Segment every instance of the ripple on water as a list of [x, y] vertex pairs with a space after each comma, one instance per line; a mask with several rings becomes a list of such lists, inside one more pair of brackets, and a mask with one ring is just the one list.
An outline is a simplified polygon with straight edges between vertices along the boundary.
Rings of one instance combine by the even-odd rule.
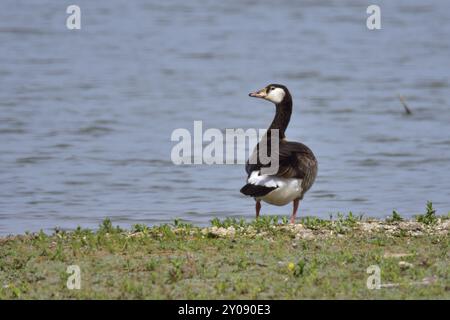
[[449, 87], [449, 83], [445, 80], [431, 80], [429, 81], [423, 81], [417, 82], [414, 86], [415, 88], [422, 89], [438, 89], [447, 88]]
[[64, 143], [60, 143], [58, 144], [52, 145], [51, 148], [61, 149], [65, 149], [69, 148], [73, 146], [72, 144]]
[[335, 193], [320, 191], [315, 191], [311, 192], [311, 195], [316, 198], [329, 199], [337, 198]]
[[17, 158], [16, 161], [17, 164], [35, 164], [47, 161], [54, 159], [54, 157], [46, 156], [31, 156], [27, 157]]
[[293, 72], [293, 71], [280, 74], [281, 78], [283, 78], [291, 80], [295, 80], [312, 79], [316, 79], [320, 77], [320, 72], [312, 70], [308, 70], [304, 71], [299, 71]]
[[367, 202], [368, 200], [368, 199], [360, 197], [358, 197], [350, 199], [351, 202], [355, 202], [360, 203]]
[[440, 141], [435, 141], [431, 142], [431, 144], [436, 145], [450, 145], [450, 140], [442, 140]]
[[369, 137], [365, 137], [365, 140], [369, 142], [379, 143], [398, 142], [402, 140], [398, 137], [392, 136], [367, 136]]
[[87, 126], [79, 129], [74, 132], [77, 134], [82, 135], [86, 135], [96, 137], [106, 135], [114, 131], [112, 128], [104, 126], [92, 125], [91, 126]]
[[27, 131], [23, 129], [19, 128], [0, 128], [0, 134], [25, 134]]
[[351, 81], [352, 79], [351, 77], [345, 76], [333, 75], [335, 76], [329, 76], [321, 77], [321, 81], [327, 82], [331, 82], [334, 84], [336, 84]]
[[349, 162], [354, 162], [358, 165], [364, 167], [373, 167], [380, 166], [380, 161], [372, 158], [369, 158], [365, 159], [357, 161], [350, 160]]
[[130, 158], [128, 159], [101, 159], [103, 160], [110, 163], [111, 165], [116, 166], [117, 166], [140, 165], [152, 167], [166, 167], [173, 166], [173, 165], [172, 161], [168, 160], [158, 159], [147, 159], [141, 158], [143, 159], [135, 158]]
[[400, 161], [395, 165], [398, 167], [411, 167], [422, 166], [428, 164], [438, 164], [443, 163], [441, 164], [446, 164], [450, 163], [450, 159], [448, 158], [441, 158], [435, 157], [437, 158], [427, 158], [418, 160], [414, 160]]
[[34, 28], [20, 27], [10, 27], [6, 28], [0, 28], [0, 33], [7, 33], [17, 35], [41, 35], [50, 34], [49, 32], [45, 32], [45, 31]]
[[415, 155], [415, 154], [408, 152], [379, 152], [381, 153], [377, 153], [377, 155], [385, 157], [395, 157], [393, 158], [400, 157], [414, 157]]
[[72, 186], [82, 186], [90, 184], [91, 183], [85, 180], [68, 180], [63, 182], [65, 184], [63, 185]]

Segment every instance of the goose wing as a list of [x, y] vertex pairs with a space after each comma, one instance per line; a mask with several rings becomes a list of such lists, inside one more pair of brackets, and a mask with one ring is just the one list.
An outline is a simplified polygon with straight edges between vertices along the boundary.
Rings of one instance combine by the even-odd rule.
[[[278, 155], [279, 163], [279, 168], [277, 172], [274, 176], [286, 178], [293, 178], [302, 179], [309, 178], [308, 180], [314, 180], [317, 173], [317, 161], [312, 151], [305, 145], [301, 143], [282, 140], [279, 145]], [[270, 164], [263, 165], [258, 160], [256, 164], [252, 164], [247, 161], [246, 166], [246, 171], [249, 177], [253, 171], [258, 171], [263, 167], [269, 167]], [[257, 153], [257, 148], [253, 151]], [[276, 157], [276, 154], [272, 155]]]

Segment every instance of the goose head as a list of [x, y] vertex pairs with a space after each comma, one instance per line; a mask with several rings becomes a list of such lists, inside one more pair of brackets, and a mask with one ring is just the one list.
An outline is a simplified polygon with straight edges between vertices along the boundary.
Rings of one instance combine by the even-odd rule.
[[268, 85], [262, 89], [255, 92], [249, 93], [249, 96], [252, 97], [261, 98], [270, 101], [275, 104], [281, 104], [285, 99], [290, 98], [290, 94], [288, 90], [284, 85], [276, 84], [270, 84]]

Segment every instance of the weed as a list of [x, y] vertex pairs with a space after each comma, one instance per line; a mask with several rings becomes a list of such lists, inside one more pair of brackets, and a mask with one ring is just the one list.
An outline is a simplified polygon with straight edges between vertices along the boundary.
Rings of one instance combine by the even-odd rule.
[[105, 233], [111, 234], [123, 232], [123, 231], [119, 226], [113, 227], [112, 222], [109, 218], [107, 218], [103, 220], [99, 227], [99, 233], [100, 233], [107, 234]]
[[178, 281], [182, 278], [182, 260], [175, 258], [170, 261], [171, 265], [168, 272], [168, 282], [170, 283], [174, 283]]
[[132, 228], [132, 233], [139, 233], [148, 234], [150, 229], [147, 225], [143, 224], [134, 224]]
[[164, 238], [168, 239], [172, 239], [176, 236], [175, 235], [173, 231], [171, 226], [167, 224], [163, 224], [162, 226], [156, 227], [159, 234]]
[[317, 230], [321, 228], [327, 228], [332, 224], [330, 223], [332, 222], [321, 219], [314, 217], [309, 217], [309, 216], [301, 219], [301, 222], [306, 228], [314, 230]]
[[395, 210], [394, 211], [393, 209], [392, 216], [387, 218], [386, 221], [386, 222], [391, 223], [399, 222], [404, 220], [399, 213]]
[[295, 265], [293, 269], [291, 266], [293, 276], [298, 277], [303, 276], [305, 270], [306, 262], [303, 260], [299, 260]]
[[427, 225], [430, 225], [435, 224], [438, 220], [438, 219], [436, 215], [436, 211], [433, 207], [433, 205], [431, 201], [428, 201], [426, 207], [426, 213], [423, 215], [421, 215], [417, 216], [417, 221], [423, 223]]
[[243, 218], [237, 219], [233, 217], [234, 218], [227, 218], [222, 221], [220, 219], [216, 218], [212, 219], [211, 221], [211, 225], [219, 228], [220, 227], [226, 228], [231, 227], [231, 226], [235, 228], [240, 227], [244, 227], [248, 225], [244, 219]]
[[268, 216], [263, 216], [253, 221], [251, 225], [255, 227], [257, 230], [261, 230], [261, 229], [265, 230], [269, 230], [272, 226], [274, 226], [278, 225], [279, 217], [277, 216], [272, 216], [266, 215]]
[[149, 259], [146, 264], [145, 267], [146, 270], [148, 271], [152, 271], [156, 270], [158, 263], [159, 262], [155, 259]]

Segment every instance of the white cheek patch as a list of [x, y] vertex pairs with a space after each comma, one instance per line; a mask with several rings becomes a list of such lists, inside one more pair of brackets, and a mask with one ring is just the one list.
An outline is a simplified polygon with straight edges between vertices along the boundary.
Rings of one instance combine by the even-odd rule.
[[276, 89], [271, 90], [267, 96], [266, 95], [266, 99], [276, 104], [281, 103], [285, 96], [285, 92], [283, 89], [279, 88], [274, 88]]

